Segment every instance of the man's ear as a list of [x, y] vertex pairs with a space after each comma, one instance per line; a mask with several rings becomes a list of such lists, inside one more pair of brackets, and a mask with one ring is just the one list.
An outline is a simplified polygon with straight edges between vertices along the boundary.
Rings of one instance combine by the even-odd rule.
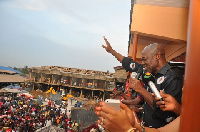
[[156, 60], [160, 60], [160, 54], [156, 54]]

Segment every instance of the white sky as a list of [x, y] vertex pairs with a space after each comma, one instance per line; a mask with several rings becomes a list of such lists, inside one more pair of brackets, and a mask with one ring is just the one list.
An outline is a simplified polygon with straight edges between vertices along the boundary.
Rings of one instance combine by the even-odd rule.
[[131, 0], [0, 0], [0, 66], [23, 67], [28, 64], [28, 67], [41, 66], [53, 66], [51, 65], [101, 71], [107, 71], [114, 72], [113, 67], [121, 65], [112, 55], [107, 53], [100, 45], [104, 44], [103, 36], [106, 36], [113, 48], [118, 52], [127, 57], [130, 18]]

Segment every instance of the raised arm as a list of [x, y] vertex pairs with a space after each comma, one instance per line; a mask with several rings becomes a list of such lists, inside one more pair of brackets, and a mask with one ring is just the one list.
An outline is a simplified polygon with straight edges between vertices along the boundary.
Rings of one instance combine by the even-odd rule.
[[103, 37], [106, 43], [106, 47], [105, 45], [102, 45], [102, 46], [107, 52], [112, 54], [112, 55], [116, 57], [114, 58], [118, 58], [117, 59], [121, 64], [122, 62], [122, 61], [124, 57], [125, 56], [123, 56], [119, 53], [118, 53], [114, 50], [112, 48], [110, 44], [106, 38], [104, 37], [106, 36]]

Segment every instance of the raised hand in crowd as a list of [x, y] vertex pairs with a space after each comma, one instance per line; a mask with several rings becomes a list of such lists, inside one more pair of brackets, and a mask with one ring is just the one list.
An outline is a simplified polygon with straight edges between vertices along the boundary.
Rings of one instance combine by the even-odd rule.
[[143, 101], [139, 98], [134, 98], [136, 99], [126, 100], [122, 100], [122, 104], [123, 103], [127, 105], [137, 105], [141, 103]]
[[[171, 111], [175, 113], [176, 115], [180, 115], [181, 111], [181, 105], [176, 101], [174, 97], [168, 94], [164, 93], [161, 91], [160, 92], [161, 97], [162, 95], [163, 101], [159, 101], [159, 98], [155, 98], [156, 103], [160, 108], [162, 111]], [[155, 96], [153, 93], [152, 95], [155, 97]]]
[[107, 52], [112, 54], [116, 59], [117, 57], [117, 59], [121, 64], [122, 62], [122, 61], [124, 57], [125, 56], [123, 56], [119, 53], [118, 53], [114, 50], [113, 49], [108, 41], [105, 37], [104, 35], [103, 37], [106, 44], [106, 45], [107, 46], [103, 45], [102, 46]]
[[106, 51], [110, 53], [111, 51], [112, 50], [113, 50], [110, 44], [105, 37], [104, 35], [103, 37], [106, 43], [106, 47], [105, 45], [102, 45], [103, 49], [104, 47]]

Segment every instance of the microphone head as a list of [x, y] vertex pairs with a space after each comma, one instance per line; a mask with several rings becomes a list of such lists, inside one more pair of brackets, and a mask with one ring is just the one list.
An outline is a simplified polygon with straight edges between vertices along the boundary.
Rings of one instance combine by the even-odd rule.
[[153, 77], [151, 73], [147, 72], [144, 74], [143, 73], [142, 80], [147, 86], [149, 81], [150, 81], [154, 82], [155, 78]]
[[143, 69], [143, 66], [140, 64], [136, 62], [134, 62], [130, 64], [130, 69], [128, 71], [132, 72], [136, 72], [141, 69]]
[[134, 78], [139, 79], [140, 77], [143, 73], [143, 66], [141, 64], [138, 68], [137, 66], [137, 71], [131, 73], [131, 78]]

